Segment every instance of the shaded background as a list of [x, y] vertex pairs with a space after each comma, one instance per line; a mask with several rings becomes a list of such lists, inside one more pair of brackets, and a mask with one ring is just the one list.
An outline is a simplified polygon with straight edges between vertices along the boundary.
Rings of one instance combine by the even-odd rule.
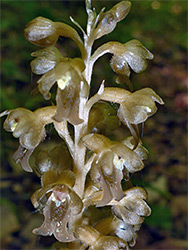
[[[187, 29], [186, 25], [187, 15], [187, 1], [152, 1], [132, 1], [132, 8], [128, 16], [120, 22], [112, 33], [96, 41], [94, 48], [109, 40], [115, 40], [124, 43], [133, 38], [139, 39], [155, 56], [154, 60], [150, 62], [147, 70], [140, 74], [132, 73], [131, 78], [135, 89], [146, 87], [151, 87], [165, 100], [165, 106], [161, 106], [156, 114], [146, 122], [144, 130], [144, 143], [150, 153], [149, 158], [145, 163], [145, 169], [140, 173], [134, 175], [130, 178], [134, 184], [146, 188], [149, 194], [149, 204], [152, 209], [152, 215], [145, 220], [139, 233], [139, 237], [134, 249], [187, 249], [187, 180], [186, 155], [187, 143], [186, 124], [188, 101], [188, 94], [187, 89], [188, 85], [186, 63], [187, 65]], [[31, 92], [36, 86], [37, 78], [32, 75], [29, 64], [31, 60], [31, 52], [37, 50], [36, 46], [29, 44], [24, 38], [23, 34], [24, 26], [32, 19], [40, 15], [56, 21], [61, 21], [71, 25], [69, 14], [85, 28], [86, 17], [84, 6], [84, 1], [2, 1], [1, 38], [1, 111], [18, 107], [24, 107], [33, 110], [39, 107], [50, 105], [52, 101], [44, 101], [41, 95], [31, 96]], [[21, 167], [13, 162], [12, 156], [18, 145], [18, 140], [14, 139], [10, 133], [2, 131], [1, 136], [1, 219], [1, 249], [5, 250], [14, 249], [50, 249], [50, 245], [55, 240], [51, 237], [37, 237], [31, 233], [32, 229], [40, 225], [43, 216], [35, 212], [30, 201], [31, 194], [40, 187], [40, 179], [33, 174], [24, 172]], [[110, 86], [114, 85], [115, 76], [106, 60], [110, 60], [110, 55], [106, 55], [98, 60], [94, 68], [94, 75], [92, 87], [93, 93], [99, 84], [104, 78]], [[68, 39], [59, 39], [58, 46], [64, 56], [74, 57], [79, 55], [76, 45]], [[92, 1], [98, 12], [104, 5], [108, 11], [116, 2], [111, 1]], [[50, 139], [51, 127], [47, 127], [47, 140]]]

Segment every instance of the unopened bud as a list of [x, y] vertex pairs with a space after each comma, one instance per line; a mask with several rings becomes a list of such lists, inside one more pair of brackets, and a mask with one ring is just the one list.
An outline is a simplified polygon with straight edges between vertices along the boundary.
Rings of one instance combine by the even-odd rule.
[[113, 8], [101, 15], [101, 17], [99, 21], [99, 23], [95, 31], [96, 36], [96, 40], [97, 39], [104, 35], [111, 33], [115, 28], [118, 22], [125, 18], [129, 11], [131, 6], [131, 3], [128, 1], [122, 1], [114, 6]]
[[46, 18], [42, 17], [37, 17], [28, 23], [24, 31], [25, 38], [30, 42], [36, 45], [45, 47], [48, 46], [52, 46], [57, 41], [58, 37], [58, 33], [56, 30], [56, 28], [54, 22]]

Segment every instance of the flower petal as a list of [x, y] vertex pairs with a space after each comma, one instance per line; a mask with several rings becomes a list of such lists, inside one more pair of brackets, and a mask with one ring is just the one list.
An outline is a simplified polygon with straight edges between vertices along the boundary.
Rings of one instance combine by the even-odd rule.
[[16, 152], [14, 153], [13, 158], [16, 163], [20, 162], [21, 165], [24, 170], [28, 172], [33, 172], [33, 171], [29, 163], [29, 159], [33, 151], [33, 149], [30, 150], [26, 149], [21, 145], [20, 144]]
[[117, 206], [112, 206], [112, 210], [118, 218], [122, 219], [126, 224], [130, 225], [134, 225], [142, 223], [144, 220], [145, 219], [141, 217], [135, 213], [129, 210], [125, 207], [120, 205], [115, 205]]
[[126, 60], [132, 69], [134, 71], [137, 73], [144, 71], [147, 66], [146, 60], [144, 59], [153, 59], [153, 57], [152, 53], [147, 50], [142, 44], [140, 41], [134, 39], [124, 44], [125, 52], [123, 55], [124, 58], [126, 58]]
[[74, 215], [76, 215], [80, 213], [83, 207], [83, 205], [82, 201], [78, 195], [73, 191], [71, 191], [69, 192], [70, 198], [70, 203], [71, 213]]
[[38, 83], [38, 86], [39, 92], [45, 97], [43, 98], [47, 100], [50, 99], [51, 94], [49, 92], [53, 85], [55, 84], [56, 80], [56, 76], [54, 71], [53, 69], [51, 70], [46, 73], [39, 79], [37, 83]]
[[57, 62], [62, 58], [63, 58], [61, 54], [58, 50], [57, 48], [53, 47], [49, 47], [47, 48], [33, 52], [31, 55], [36, 57], [38, 57], [31, 61], [30, 65], [31, 65], [32, 72], [38, 75], [44, 74], [45, 73], [50, 70], [54, 68]]
[[111, 146], [111, 141], [106, 137], [100, 134], [96, 134], [92, 133], [87, 135], [82, 138], [83, 144], [91, 150], [96, 153], [99, 153], [104, 150]]
[[130, 173], [133, 173], [142, 169], [143, 169], [144, 165], [142, 161], [138, 155], [133, 151], [126, 146], [121, 143], [114, 143], [114, 145], [109, 148], [115, 153], [115, 154], [124, 159], [125, 163], [125, 165], [127, 169]]
[[127, 199], [127, 202], [124, 203], [124, 205], [128, 210], [132, 211], [138, 215], [141, 216], [149, 216], [151, 214], [151, 210], [150, 208], [144, 200], [140, 199], [137, 199], [133, 198], [131, 199]]
[[74, 241], [74, 236], [68, 232], [67, 224], [70, 216], [70, 210], [68, 209], [68, 205], [66, 201], [60, 203], [62, 204], [58, 205], [53, 200], [53, 192], [52, 194], [48, 200], [43, 212], [45, 219], [42, 225], [38, 228], [33, 230], [33, 233], [41, 235], [46, 236], [54, 234], [55, 237], [58, 241], [63, 242], [67, 242]]
[[[137, 149], [134, 149], [134, 152], [138, 154], [142, 161], [143, 160], [144, 160], [148, 158], [148, 153], [149, 153], [147, 149], [143, 146], [141, 140], [140, 140], [137, 147], [135, 148]], [[134, 147], [134, 138], [131, 136], [126, 138], [121, 142], [125, 145], [131, 149], [133, 149]]]
[[75, 85], [72, 85], [63, 90], [62, 90], [59, 88], [58, 88], [56, 96], [57, 108], [55, 116], [54, 115], [53, 119], [58, 122], [62, 122], [64, 120], [62, 119], [66, 119], [72, 124], [77, 125], [83, 122], [83, 119], [80, 119], [79, 116], [79, 93], [75, 87]]

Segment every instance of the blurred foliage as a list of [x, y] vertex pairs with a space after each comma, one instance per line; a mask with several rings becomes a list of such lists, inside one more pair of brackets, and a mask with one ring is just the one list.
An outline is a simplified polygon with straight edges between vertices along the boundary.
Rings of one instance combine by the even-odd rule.
[[[139, 39], [155, 56], [154, 61], [150, 62], [147, 70], [140, 74], [132, 74], [131, 78], [135, 89], [148, 86], [152, 88], [165, 100], [165, 106], [160, 108], [159, 112], [146, 123], [144, 130], [144, 143], [150, 153], [145, 168], [142, 173], [131, 176], [134, 185], [143, 186], [149, 192], [149, 203], [152, 208], [152, 214], [143, 225], [135, 249], [186, 249], [187, 213], [187, 186], [186, 153], [187, 141], [185, 131], [188, 103], [187, 86], [187, 28], [186, 24], [187, 12], [187, 1], [162, 1], [139, 1], [133, 0], [131, 12], [124, 21], [120, 22], [112, 33], [96, 41], [94, 48], [107, 41], [114, 40], [124, 43], [133, 38]], [[38, 77], [32, 75], [30, 70], [31, 52], [39, 49], [25, 40], [23, 34], [24, 26], [32, 19], [38, 16], [43, 16], [56, 21], [61, 21], [72, 25], [68, 15], [70, 15], [85, 28], [86, 14], [84, 8], [84, 1], [11, 1], [1, 0], [1, 89], [0, 93], [1, 103], [1, 111], [18, 107], [24, 107], [33, 110], [39, 107], [51, 104], [51, 100], [45, 102], [40, 94], [32, 96], [31, 91], [36, 87]], [[39, 179], [32, 174], [24, 173], [19, 165], [13, 163], [12, 156], [18, 144], [17, 140], [13, 138], [11, 134], [2, 131], [1, 138], [2, 143], [1, 152], [1, 198], [1, 223], [3, 235], [1, 241], [1, 249], [48, 249], [55, 240], [51, 237], [37, 237], [31, 233], [32, 229], [40, 225], [42, 218], [39, 214], [33, 214], [34, 210], [29, 200], [31, 195], [39, 186]], [[95, 92], [104, 78], [109, 86], [114, 86], [115, 76], [107, 62], [110, 58], [109, 54], [98, 60], [94, 68], [92, 91]], [[79, 56], [79, 52], [74, 42], [64, 38], [59, 40], [57, 46], [63, 55], [72, 57]], [[109, 10], [117, 1], [92, 1], [98, 11], [104, 6]], [[126, 134], [122, 127], [115, 136], [121, 138]], [[48, 128], [47, 134], [51, 133], [51, 128]], [[53, 138], [48, 135], [47, 141]]]
[[172, 218], [171, 211], [169, 207], [164, 205], [156, 205], [153, 207], [154, 206], [150, 206], [153, 212], [149, 219], [146, 219], [145, 222], [147, 224], [150, 226], [154, 227], [158, 227], [160, 229], [167, 230], [171, 229], [172, 225]]

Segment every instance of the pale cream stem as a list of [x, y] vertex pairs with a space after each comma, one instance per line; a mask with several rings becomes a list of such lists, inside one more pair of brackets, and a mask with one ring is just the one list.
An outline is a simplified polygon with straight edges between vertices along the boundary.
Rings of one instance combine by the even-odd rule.
[[104, 90], [104, 80], [103, 80], [99, 89], [97, 93], [88, 100], [85, 106], [85, 114], [89, 116], [89, 113], [93, 105], [101, 99], [101, 96]]
[[[84, 193], [86, 176], [89, 170], [87, 169], [87, 165], [85, 165], [85, 163], [86, 147], [82, 144], [81, 140], [80, 140], [86, 131], [87, 130], [89, 114], [85, 109], [85, 103], [83, 103], [84, 107], [80, 107], [83, 112], [83, 117], [84, 121], [82, 124], [76, 125], [74, 126], [75, 140], [75, 151], [74, 164], [74, 168], [75, 178], [76, 176], [75, 184], [73, 188], [76, 193], [81, 197], [79, 198], [83, 198]], [[83, 58], [85, 65], [85, 69], [83, 73], [83, 75], [85, 78], [90, 87], [92, 71], [92, 67], [90, 64], [90, 60], [93, 42], [91, 38], [90, 40], [90, 37], [85, 37], [84, 41], [85, 53], [83, 57]], [[85, 99], [88, 99], [89, 95], [88, 97]]]
[[92, 41], [92, 40], [88, 38], [90, 37], [85, 37], [84, 45], [86, 53], [84, 58], [83, 58], [85, 65], [85, 69], [83, 73], [84, 76], [89, 86], [90, 86], [91, 82], [91, 78], [92, 72], [93, 71], [92, 66], [90, 62], [91, 53], [92, 49], [92, 46], [94, 41]]
[[[85, 159], [84, 160], [83, 165], [79, 167], [81, 168], [76, 168], [76, 172], [75, 173], [76, 179], [75, 184], [73, 188], [76, 193], [82, 198], [83, 198], [85, 186], [85, 183], [86, 177], [91, 168], [91, 165], [96, 155], [95, 152], [89, 159], [85, 165]], [[83, 153], [84, 157], [85, 158], [85, 147], [82, 147], [82, 150], [80, 148], [80, 153]], [[77, 167], [79, 163], [80, 165], [80, 162], [77, 163], [77, 164]], [[81, 161], [83, 160], [81, 159], [80, 159]], [[83, 150], [83, 152], [81, 151]], [[77, 160], [79, 161], [79, 159]]]
[[84, 191], [85, 187], [85, 180], [86, 176], [85, 171], [86, 171], [85, 166], [85, 161], [86, 147], [82, 144], [81, 140], [80, 140], [83, 134], [83, 129], [84, 131], [87, 127], [87, 125], [88, 119], [86, 122], [85, 120], [82, 124], [74, 126], [75, 132], [75, 148], [74, 161], [74, 165], [73, 167], [76, 179], [75, 180], [75, 184], [73, 188], [73, 190], [81, 197], [79, 198], [83, 198]]

